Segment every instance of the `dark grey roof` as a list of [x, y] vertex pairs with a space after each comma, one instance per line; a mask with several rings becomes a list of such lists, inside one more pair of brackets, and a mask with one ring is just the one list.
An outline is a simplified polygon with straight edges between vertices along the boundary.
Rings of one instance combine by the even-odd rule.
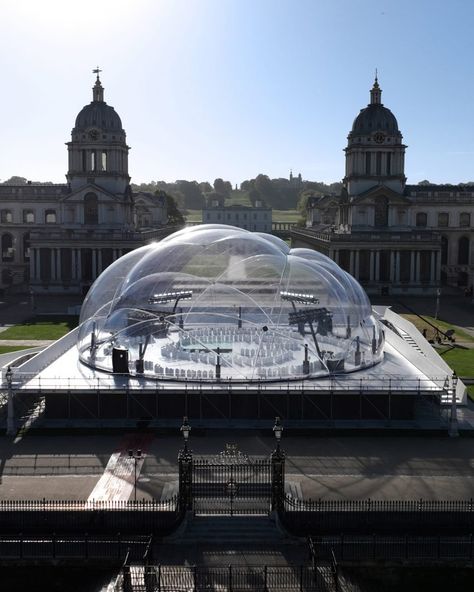
[[112, 106], [107, 105], [104, 101], [94, 101], [85, 106], [79, 113], [76, 119], [75, 128], [77, 131], [81, 131], [91, 127], [97, 127], [104, 131], [123, 131], [121, 119]]
[[362, 109], [359, 114], [354, 120], [352, 128], [352, 134], [369, 135], [376, 131], [382, 131], [388, 134], [399, 134], [398, 123], [392, 112], [381, 104], [369, 104], [366, 108]]

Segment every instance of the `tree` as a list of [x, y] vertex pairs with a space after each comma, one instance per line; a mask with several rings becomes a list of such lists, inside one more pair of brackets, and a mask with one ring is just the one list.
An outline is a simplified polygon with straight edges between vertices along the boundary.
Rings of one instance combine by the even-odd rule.
[[161, 190], [156, 190], [155, 195], [165, 198], [167, 209], [168, 220], [168, 224], [173, 225], [184, 225], [185, 221], [183, 215], [178, 208], [175, 198], [171, 195]]
[[[228, 196], [229, 192], [228, 186], [227, 185], [222, 178], [216, 178], [214, 181], [213, 185], [215, 192], [220, 194], [224, 196]], [[232, 187], [229, 188], [232, 189]]]
[[190, 209], [201, 209], [203, 206], [204, 199], [201, 191], [197, 182], [195, 181], [190, 181], [180, 180], [176, 182], [178, 191], [181, 192], [184, 197], [184, 204], [185, 208]]
[[26, 178], [19, 176], [13, 176], [7, 180], [3, 182], [3, 184], [14, 185], [25, 185], [29, 182]]

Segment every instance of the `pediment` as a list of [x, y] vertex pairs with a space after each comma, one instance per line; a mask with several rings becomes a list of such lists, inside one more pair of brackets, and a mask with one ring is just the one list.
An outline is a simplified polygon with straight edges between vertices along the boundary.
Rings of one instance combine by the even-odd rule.
[[382, 199], [386, 199], [389, 205], [408, 205], [412, 201], [402, 194], [394, 191], [388, 187], [383, 185], [374, 187], [359, 195], [352, 198], [352, 205], [374, 205]]
[[118, 202], [122, 201], [120, 196], [115, 195], [92, 183], [90, 183], [85, 185], [63, 197], [62, 197], [60, 201], [65, 202], [71, 201], [72, 202], [82, 201], [87, 193], [96, 193], [99, 202]]

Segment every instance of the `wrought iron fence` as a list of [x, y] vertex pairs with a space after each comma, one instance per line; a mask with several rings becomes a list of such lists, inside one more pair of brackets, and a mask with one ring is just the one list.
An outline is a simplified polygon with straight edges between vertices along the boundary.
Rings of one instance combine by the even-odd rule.
[[411, 534], [436, 535], [441, 534], [465, 535], [474, 531], [474, 504], [473, 500], [376, 500], [300, 500], [286, 494], [279, 508], [281, 521], [289, 531], [300, 536], [307, 536], [319, 534], [347, 533], [372, 534]]
[[142, 560], [146, 551], [149, 538], [144, 536], [136, 537], [122, 536], [118, 534], [114, 536], [102, 537], [87, 535], [70, 536], [50, 535], [33, 536], [19, 534], [15, 535], [0, 535], [0, 559], [5, 561], [12, 560], [35, 561], [62, 560], [79, 560], [98, 559], [109, 562], [121, 564], [127, 555], [130, 560], [138, 561]]
[[315, 563], [332, 561], [332, 557], [336, 562], [411, 561], [419, 563], [425, 561], [464, 562], [472, 562], [474, 558], [474, 544], [473, 533], [460, 536], [427, 536], [405, 535], [398, 536], [368, 535], [364, 536], [356, 535], [341, 535], [326, 537], [312, 537], [310, 545]]
[[70, 533], [75, 532], [95, 534], [118, 533], [116, 532], [142, 534], [147, 533], [170, 534], [180, 522], [183, 516], [179, 501], [179, 494], [165, 501], [152, 500], [148, 501], [68, 501], [48, 500], [14, 501], [6, 500], [0, 501], [0, 532], [5, 533]]
[[233, 565], [225, 566], [158, 566], [124, 566], [115, 584], [114, 592], [181, 592], [202, 592], [212, 590], [219, 590], [223, 592], [317, 592], [323, 589], [318, 572], [310, 566], [305, 565], [283, 566], [237, 566]]

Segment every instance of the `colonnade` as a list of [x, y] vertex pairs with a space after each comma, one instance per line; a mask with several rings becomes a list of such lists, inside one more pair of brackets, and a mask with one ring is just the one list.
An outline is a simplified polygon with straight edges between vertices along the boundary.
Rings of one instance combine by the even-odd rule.
[[328, 255], [337, 263], [357, 279], [363, 282], [377, 283], [382, 282], [416, 284], [439, 284], [441, 273], [441, 251], [429, 249], [395, 249], [391, 250], [385, 249], [332, 249]]
[[34, 283], [46, 280], [61, 283], [61, 281], [90, 281], [96, 279], [105, 268], [124, 254], [125, 249], [81, 248], [68, 248], [53, 247], [49, 248], [30, 248], [30, 281]]

